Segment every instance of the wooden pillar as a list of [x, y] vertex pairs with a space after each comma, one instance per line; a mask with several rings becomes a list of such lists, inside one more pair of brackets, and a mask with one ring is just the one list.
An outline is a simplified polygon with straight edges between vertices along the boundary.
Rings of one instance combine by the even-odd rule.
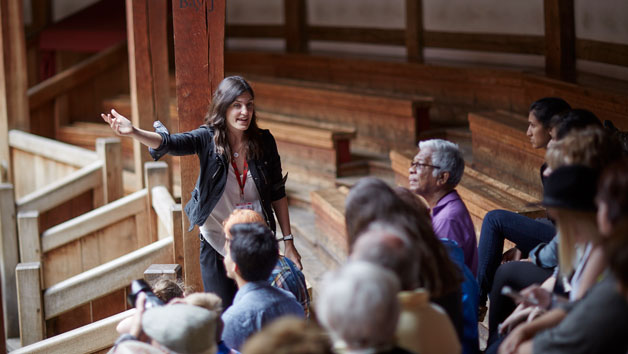
[[[225, 16], [225, 0], [209, 0], [204, 2], [184, 1], [173, 1], [173, 21], [177, 102], [179, 122], [179, 132], [187, 131], [198, 128], [203, 122], [203, 118], [207, 112], [212, 94], [224, 77], [224, 38]], [[189, 223], [188, 218], [183, 218], [184, 270], [185, 284], [196, 289], [203, 289], [199, 261], [199, 241], [197, 229], [188, 233]], [[180, 159], [182, 205], [188, 202], [199, 172], [199, 165], [197, 156], [185, 156]]]
[[0, 184], [0, 271], [3, 300], [4, 323], [7, 338], [14, 338], [19, 336], [16, 283], [15, 270], [19, 260], [18, 242], [16, 224], [16, 215], [13, 186], [9, 184]]
[[406, 42], [407, 60], [409, 62], [413, 62], [422, 63], [424, 59], [423, 54], [424, 43], [423, 14], [422, 0], [405, 0], [406, 22], [406, 31], [405, 38]]
[[123, 189], [122, 158], [121, 140], [117, 138], [98, 138], [96, 142], [96, 150], [100, 158], [103, 162], [103, 204], [109, 203], [123, 197], [124, 193]]
[[[167, 1], [137, 0], [126, 0], [127, 28], [132, 119], [134, 125], [142, 129], [153, 131], [153, 121], [160, 120], [167, 128], [170, 124], [169, 109], [169, 85], [167, 35]], [[145, 162], [152, 160], [145, 146], [134, 140], [134, 166], [136, 177], [136, 188], [141, 189], [144, 181], [143, 172]], [[165, 156], [163, 161], [171, 165], [171, 156]], [[167, 185], [168, 189], [172, 191], [171, 185]]]
[[41, 262], [28, 262], [19, 264], [16, 269], [16, 275], [18, 291], [18, 303], [20, 335], [20, 340], [22, 347], [44, 339], [45, 338], [44, 315], [42, 287]]
[[544, 0], [546, 64], [546, 75], [550, 77], [568, 81], [575, 81], [576, 71], [575, 42], [575, 25], [574, 4], [574, 0]]
[[173, 229], [168, 231], [173, 237], [173, 254], [174, 262], [180, 266], [183, 273], [184, 271], [185, 260], [184, 256], [183, 233], [183, 217], [182, 208], [181, 204], [176, 204], [171, 206], [170, 215], [171, 213]]
[[22, 1], [6, 0], [0, 0], [0, 48], [2, 52], [0, 60], [0, 182], [11, 182], [11, 169], [8, 141], [8, 130], [13, 129], [28, 131], [30, 126], [28, 101], [26, 92], [28, 87], [27, 78], [26, 52], [22, 5]]
[[284, 30], [286, 42], [286, 52], [294, 52], [303, 53], [308, 51], [307, 24], [307, 7], [306, 0], [284, 0], [284, 10], [285, 26]]

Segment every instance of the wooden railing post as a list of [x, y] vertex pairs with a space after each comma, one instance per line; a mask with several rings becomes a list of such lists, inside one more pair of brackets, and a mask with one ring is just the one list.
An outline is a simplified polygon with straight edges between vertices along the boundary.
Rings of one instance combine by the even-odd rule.
[[19, 263], [16, 269], [19, 320], [20, 340], [22, 346], [28, 345], [44, 339], [45, 335], [44, 318], [44, 313], [42, 297], [42, 287], [41, 262], [30, 262], [28, 263]]
[[405, 0], [406, 22], [406, 32], [405, 37], [407, 56], [407, 61], [421, 63], [423, 62], [424, 33], [423, 24], [423, 15], [422, 0]]
[[157, 186], [163, 186], [168, 188], [169, 182], [168, 165], [164, 162], [148, 162], [144, 164], [144, 173], [145, 179], [144, 183], [147, 189], [147, 212], [149, 216], [149, 226], [151, 243], [158, 240], [158, 218], [152, 206], [152, 189]]
[[182, 208], [181, 204], [176, 204], [171, 206], [172, 230], [169, 231], [173, 237], [173, 254], [174, 262], [180, 266], [184, 273], [184, 257], [183, 234]]
[[144, 280], [150, 284], [162, 278], [168, 279], [175, 282], [181, 280], [182, 274], [181, 267], [177, 264], [153, 264], [148, 267], [144, 273]]
[[15, 270], [19, 260], [19, 255], [16, 222], [16, 215], [13, 184], [0, 184], [0, 271], [3, 300], [2, 306], [3, 306], [5, 329], [7, 338], [19, 337], [19, 333], [17, 303], [17, 295], [15, 274]]
[[115, 138], [98, 138], [96, 142], [96, 150], [100, 158], [103, 162], [103, 190], [104, 204], [106, 204], [116, 200], [123, 196], [122, 160], [121, 139]]
[[303, 53], [308, 51], [307, 24], [307, 7], [306, 0], [284, 0], [284, 12], [285, 24], [284, 31], [286, 43], [286, 52], [294, 52]]
[[26, 211], [18, 213], [18, 233], [20, 253], [20, 262], [42, 262], [41, 241], [38, 224], [39, 213], [36, 211]]

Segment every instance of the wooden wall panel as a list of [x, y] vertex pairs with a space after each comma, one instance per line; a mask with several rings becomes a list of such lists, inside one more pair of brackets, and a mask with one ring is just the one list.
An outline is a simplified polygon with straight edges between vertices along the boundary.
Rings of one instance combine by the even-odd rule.
[[46, 337], [49, 338], [51, 337], [91, 323], [92, 316], [91, 311], [91, 303], [88, 303], [79, 307], [69, 311], [54, 318], [46, 320]]
[[94, 202], [93, 193], [92, 191], [86, 191], [86, 192], [71, 200], [61, 204], [58, 206], [48, 211], [40, 212], [39, 225], [39, 229], [42, 231], [90, 211], [93, 209]]

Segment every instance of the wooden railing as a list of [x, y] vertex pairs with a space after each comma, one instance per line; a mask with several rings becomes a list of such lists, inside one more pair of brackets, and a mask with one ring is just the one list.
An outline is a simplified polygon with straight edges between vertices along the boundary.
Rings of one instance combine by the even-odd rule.
[[105, 50], [74, 66], [28, 89], [28, 95], [32, 133], [54, 138], [58, 127], [69, 123], [77, 119], [98, 121], [102, 99], [118, 94], [128, 92], [128, 54], [125, 42]]
[[423, 10], [422, 0], [405, 0], [405, 28], [389, 29], [362, 27], [317, 26], [308, 24], [305, 12], [306, 0], [284, 1], [284, 10], [286, 21], [284, 25], [245, 24], [227, 25], [226, 38], [264, 38], [285, 39], [287, 52], [306, 52], [310, 41], [315, 40], [320, 41], [343, 42], [402, 46], [406, 48], [407, 61], [423, 62], [423, 48], [440, 48], [505, 53], [541, 55], [546, 56], [546, 71], [549, 76], [570, 81], [575, 79], [575, 60], [580, 59], [615, 65], [628, 66], [628, 45], [587, 39], [575, 38], [575, 19], [573, 2], [567, 2], [556, 0], [544, 0], [545, 36], [512, 34], [429, 31], [424, 29]]
[[103, 303], [95, 304], [105, 296], [115, 304], [110, 311], [114, 313], [125, 308], [125, 288], [133, 279], [141, 278], [145, 269], [152, 264], [183, 262], [181, 242], [181, 206], [176, 203], [167, 189], [168, 173], [166, 164], [159, 162], [146, 164], [147, 188], [134, 193], [43, 231], [39, 232], [40, 219], [37, 211], [18, 212], [18, 229], [21, 259], [16, 271], [21, 340], [23, 345], [34, 343], [48, 336], [60, 333], [64, 329], [57, 329], [48, 322], [60, 316], [67, 322], [71, 319], [78, 325], [92, 322], [96, 316], [81, 314], [81, 306], [107, 306]]

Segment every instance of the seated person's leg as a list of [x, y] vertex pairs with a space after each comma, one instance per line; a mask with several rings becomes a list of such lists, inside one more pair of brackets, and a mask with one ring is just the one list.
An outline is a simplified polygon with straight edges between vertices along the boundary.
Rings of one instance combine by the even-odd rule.
[[515, 243], [522, 252], [525, 258], [528, 252], [537, 245], [542, 242], [548, 242], [555, 235], [555, 229], [551, 224], [540, 222], [525, 216], [504, 210], [495, 210], [486, 214], [483, 221], [478, 250], [479, 259], [478, 266], [478, 281], [480, 288], [480, 305], [484, 304], [492, 285], [495, 272], [501, 261], [505, 238]]

